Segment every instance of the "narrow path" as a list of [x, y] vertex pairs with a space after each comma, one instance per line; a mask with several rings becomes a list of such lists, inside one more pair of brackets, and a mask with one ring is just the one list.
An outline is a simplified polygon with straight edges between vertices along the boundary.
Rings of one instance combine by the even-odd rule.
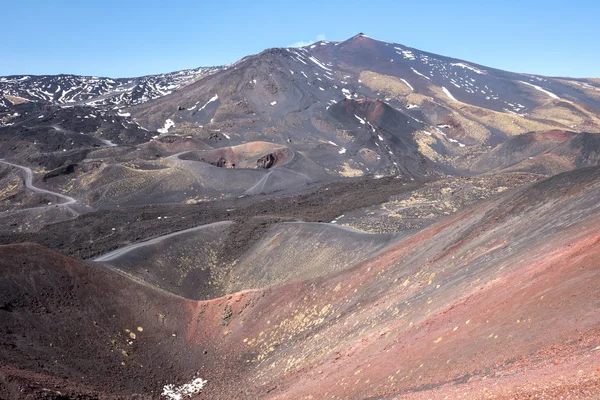
[[180, 231], [175, 232], [158, 237], [145, 241], [133, 244], [110, 252], [91, 260], [97, 262], [106, 262], [114, 259], [134, 249], [162, 242], [166, 239], [183, 234], [207, 228], [216, 226], [232, 224], [234, 221], [222, 221], [218, 222], [202, 225], [192, 228]]
[[[73, 210], [69, 206], [78, 202], [76, 199], [62, 194], [37, 187], [33, 185], [33, 172], [30, 168], [16, 164], [8, 162], [3, 159], [0, 159], [0, 163], [4, 164], [21, 169], [25, 173], [24, 180], [24, 184], [26, 188], [31, 190], [35, 192], [49, 194], [57, 197], [65, 201], [64, 202], [56, 205], [62, 207], [66, 207], [75, 214], [78, 215], [80, 214]], [[15, 212], [21, 212], [26, 210], [37, 209], [49, 208], [53, 206], [43, 206], [39, 207], [35, 207], [21, 210], [12, 211]]]

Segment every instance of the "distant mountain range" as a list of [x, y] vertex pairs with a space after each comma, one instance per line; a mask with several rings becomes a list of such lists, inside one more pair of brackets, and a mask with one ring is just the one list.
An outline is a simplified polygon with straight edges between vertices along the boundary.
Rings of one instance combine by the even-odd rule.
[[201, 67], [164, 74], [151, 75], [135, 78], [120, 78], [116, 79], [92, 76], [62, 75], [45, 75], [37, 76], [27, 75], [0, 77], [0, 107], [6, 107], [11, 103], [27, 100], [64, 105], [85, 104], [93, 106], [123, 106], [141, 103], [166, 95], [202, 77], [220, 70], [223, 67]]

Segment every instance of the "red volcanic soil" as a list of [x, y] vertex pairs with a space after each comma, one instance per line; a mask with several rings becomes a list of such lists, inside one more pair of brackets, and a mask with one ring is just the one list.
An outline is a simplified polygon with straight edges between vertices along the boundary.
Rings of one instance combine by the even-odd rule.
[[539, 132], [535, 135], [543, 140], [547, 140], [557, 142], [563, 142], [575, 136], [575, 133], [571, 132], [564, 131], [558, 130], [551, 130], [549, 131]]
[[202, 161], [219, 167], [228, 168], [252, 168], [267, 169], [286, 164], [293, 158], [294, 154], [290, 149], [284, 146], [266, 142], [257, 141], [235, 146], [182, 154], [181, 159]]
[[[461, 213], [391, 246], [370, 260], [330, 278], [297, 283], [228, 300], [233, 310], [229, 325], [212, 334], [214, 340], [219, 337], [228, 359], [245, 352], [251, 365], [244, 379], [257, 385], [247, 389], [249, 397], [296, 398], [339, 398], [388, 397], [457, 398], [457, 393], [470, 392], [469, 398], [516, 393], [542, 393], [544, 382], [554, 382], [554, 391], [569, 391], [574, 386], [596, 385], [600, 340], [599, 287], [600, 241], [598, 205], [576, 217], [578, 210], [588, 210], [600, 191], [594, 177], [572, 182], [565, 176], [501, 200], [497, 199], [473, 210]], [[205, 302], [197, 306], [215, 321], [220, 313]], [[201, 331], [193, 329], [187, 332], [190, 338], [204, 337]], [[540, 196], [550, 190], [559, 192], [545, 198]]]
[[385, 105], [382, 101], [373, 99], [366, 99], [354, 100], [346, 99], [342, 102], [344, 106], [349, 113], [357, 115], [361, 117], [371, 123], [375, 125], [379, 125], [379, 121], [385, 110]]
[[[0, 395], [24, 388], [40, 396], [43, 387], [85, 393], [130, 395], [135, 392], [155, 398], [163, 383], [183, 383], [197, 376], [208, 381], [198, 398], [222, 399], [241, 398], [305, 399], [310, 398], [404, 398], [409, 399], [550, 398], [562, 395], [574, 398], [594, 398], [598, 392], [600, 356], [600, 272], [600, 168], [589, 168], [565, 174], [495, 197], [404, 238], [399, 238], [355, 266], [325, 276], [266, 289], [245, 291], [209, 301], [191, 301], [176, 297], [101, 268], [80, 263], [34, 245], [0, 246], [0, 330], [5, 332], [0, 347], [3, 364]], [[144, 327], [130, 346], [125, 329], [133, 330]]]
[[354, 64], [367, 64], [374, 61], [372, 60], [387, 59], [382, 49], [381, 43], [366, 36], [361, 33], [339, 44], [336, 48], [337, 56], [340, 60]]
[[[80, 262], [33, 244], [0, 246], [0, 398], [24, 398], [30, 394], [34, 398], [61, 398], [50, 393], [58, 391], [73, 397], [102, 393], [128, 395], [135, 393], [157, 394], [165, 384], [176, 382], [190, 360], [202, 362], [203, 352], [210, 345], [187, 347], [184, 336], [185, 324], [182, 299], [135, 282], [114, 272]], [[41, 396], [46, 390], [50, 391], [46, 397]]]

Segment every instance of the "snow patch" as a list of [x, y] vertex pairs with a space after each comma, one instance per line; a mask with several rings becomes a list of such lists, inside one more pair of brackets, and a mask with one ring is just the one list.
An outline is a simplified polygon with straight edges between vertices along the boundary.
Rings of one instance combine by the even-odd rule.
[[470, 70], [477, 73], [478, 74], [485, 74], [486, 72], [469, 65], [464, 63], [453, 63], [450, 65], [459, 67], [461, 68]]
[[310, 60], [314, 62], [316, 64], [323, 69], [327, 71], [331, 71], [332, 70], [328, 68], [317, 59], [315, 57], [311, 56], [310, 55], [309, 60]]
[[527, 82], [521, 81], [519, 81], [519, 82], [532, 87], [541, 92], [542, 92], [555, 99], [559, 99], [559, 97], [553, 93], [549, 91], [544, 89], [539, 86]]
[[408, 50], [403, 50], [397, 47], [394, 49], [401, 50], [396, 52], [404, 57], [403, 58], [411, 60], [415, 60], [416, 59], [412, 51]]
[[416, 74], [429, 80], [431, 80], [430, 78], [424, 75], [413, 68], [411, 66], [411, 70]]
[[175, 126], [175, 124], [171, 119], [167, 119], [165, 122], [164, 127], [157, 130], [158, 133], [164, 134], [168, 133], [168, 131], [171, 127]]
[[216, 94], [206, 102], [202, 107], [198, 109], [198, 112], [203, 110], [207, 105], [219, 99], [218, 94]]
[[412, 90], [410, 91], [414, 91], [414, 89], [405, 79], [401, 78], [401, 80]]
[[354, 115], [360, 122], [360, 123], [364, 125], [365, 124], [365, 120], [361, 118], [355, 114]]
[[196, 378], [190, 382], [179, 386], [175, 386], [174, 384], [168, 384], [163, 387], [162, 396], [168, 399], [173, 400], [181, 400], [185, 397], [191, 397], [200, 393], [207, 381], [200, 378]]
[[442, 88], [442, 89], [447, 96], [452, 100], [454, 101], [458, 101], [450, 92], [447, 88], [443, 87]]

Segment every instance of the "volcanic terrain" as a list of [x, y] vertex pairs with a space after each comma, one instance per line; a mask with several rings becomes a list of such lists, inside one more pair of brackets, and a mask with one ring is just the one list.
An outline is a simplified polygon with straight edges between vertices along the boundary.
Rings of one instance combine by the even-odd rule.
[[131, 79], [68, 76], [0, 76], [0, 399], [465, 399], [600, 398], [600, 87], [599, 80], [517, 74], [358, 35], [342, 42], [320, 41], [306, 47], [269, 49], [228, 66], [201, 68]]

